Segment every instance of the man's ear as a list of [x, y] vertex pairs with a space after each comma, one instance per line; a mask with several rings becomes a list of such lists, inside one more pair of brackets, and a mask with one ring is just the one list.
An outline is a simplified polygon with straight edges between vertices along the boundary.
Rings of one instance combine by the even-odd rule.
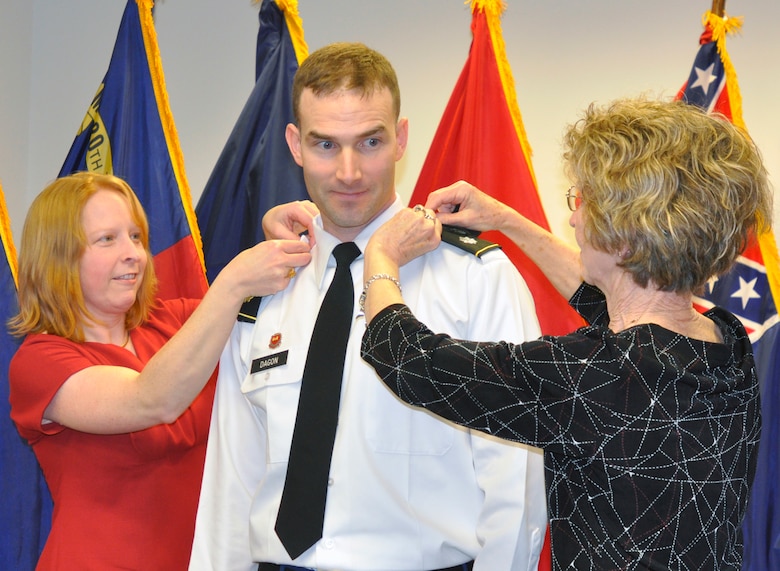
[[405, 116], [399, 119], [396, 128], [396, 155], [395, 159], [397, 163], [404, 155], [408, 140], [408, 120]]
[[300, 131], [297, 126], [292, 123], [288, 123], [285, 132], [285, 138], [294, 161], [300, 166], [302, 166], [301, 145], [301, 140]]

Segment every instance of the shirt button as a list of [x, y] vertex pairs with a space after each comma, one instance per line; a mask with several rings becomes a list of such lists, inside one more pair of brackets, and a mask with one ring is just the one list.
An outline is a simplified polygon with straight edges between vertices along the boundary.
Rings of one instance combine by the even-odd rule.
[[333, 485], [334, 483], [334, 481], [332, 477], [329, 477], [327, 482], [329, 487]]
[[333, 549], [335, 542], [333, 539], [324, 539], [323, 542], [325, 548], [328, 549]]

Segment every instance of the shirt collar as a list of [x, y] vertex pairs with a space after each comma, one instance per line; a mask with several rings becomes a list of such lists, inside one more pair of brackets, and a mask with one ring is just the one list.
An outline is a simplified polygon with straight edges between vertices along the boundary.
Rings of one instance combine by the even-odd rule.
[[[312, 250], [312, 259], [311, 263], [315, 272], [317, 282], [321, 287], [328, 266], [335, 267], [335, 261], [331, 255], [333, 248], [341, 242], [340, 240], [323, 229], [321, 215], [317, 215], [314, 220], [314, 227], [313, 231], [316, 243]], [[354, 241], [363, 253], [370, 238], [377, 229], [404, 207], [397, 193], [394, 202], [389, 206], [361, 231]], [[363, 259], [361, 254], [358, 259]]]

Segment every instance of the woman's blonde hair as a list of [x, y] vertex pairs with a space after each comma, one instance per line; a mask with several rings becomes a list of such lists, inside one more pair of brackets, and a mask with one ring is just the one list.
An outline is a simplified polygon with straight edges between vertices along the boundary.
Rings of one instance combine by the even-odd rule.
[[9, 321], [9, 329], [15, 336], [47, 332], [79, 342], [84, 340], [83, 325], [85, 321], [96, 321], [86, 307], [81, 285], [79, 268], [82, 255], [86, 247], [86, 239], [82, 222], [82, 211], [88, 200], [99, 190], [107, 190], [118, 193], [127, 201], [134, 223], [140, 228], [141, 242], [147, 253], [148, 261], [135, 302], [126, 314], [126, 326], [130, 329], [145, 321], [154, 305], [157, 281], [149, 248], [149, 230], [146, 215], [136, 195], [125, 181], [113, 175], [82, 172], [57, 179], [46, 187], [34, 200], [28, 212], [23, 229], [19, 256], [18, 287], [19, 313]]
[[566, 170], [583, 197], [585, 237], [592, 246], [606, 252], [621, 254], [623, 266], [643, 288], [651, 282], [661, 290], [695, 293], [701, 290], [708, 280], [728, 271], [753, 234], [770, 230], [772, 215], [772, 192], [759, 151], [747, 134], [723, 117], [709, 115], [698, 107], [678, 101], [654, 101], [640, 98], [618, 100], [604, 107], [590, 106], [580, 120], [569, 127], [564, 137]]

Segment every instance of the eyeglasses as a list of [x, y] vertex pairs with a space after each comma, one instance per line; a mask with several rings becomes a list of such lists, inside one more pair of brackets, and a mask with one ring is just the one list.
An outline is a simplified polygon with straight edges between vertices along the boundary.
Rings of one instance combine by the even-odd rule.
[[576, 211], [582, 205], [583, 199], [581, 195], [575, 186], [571, 186], [566, 192], [566, 196], [568, 208], [572, 211]]

